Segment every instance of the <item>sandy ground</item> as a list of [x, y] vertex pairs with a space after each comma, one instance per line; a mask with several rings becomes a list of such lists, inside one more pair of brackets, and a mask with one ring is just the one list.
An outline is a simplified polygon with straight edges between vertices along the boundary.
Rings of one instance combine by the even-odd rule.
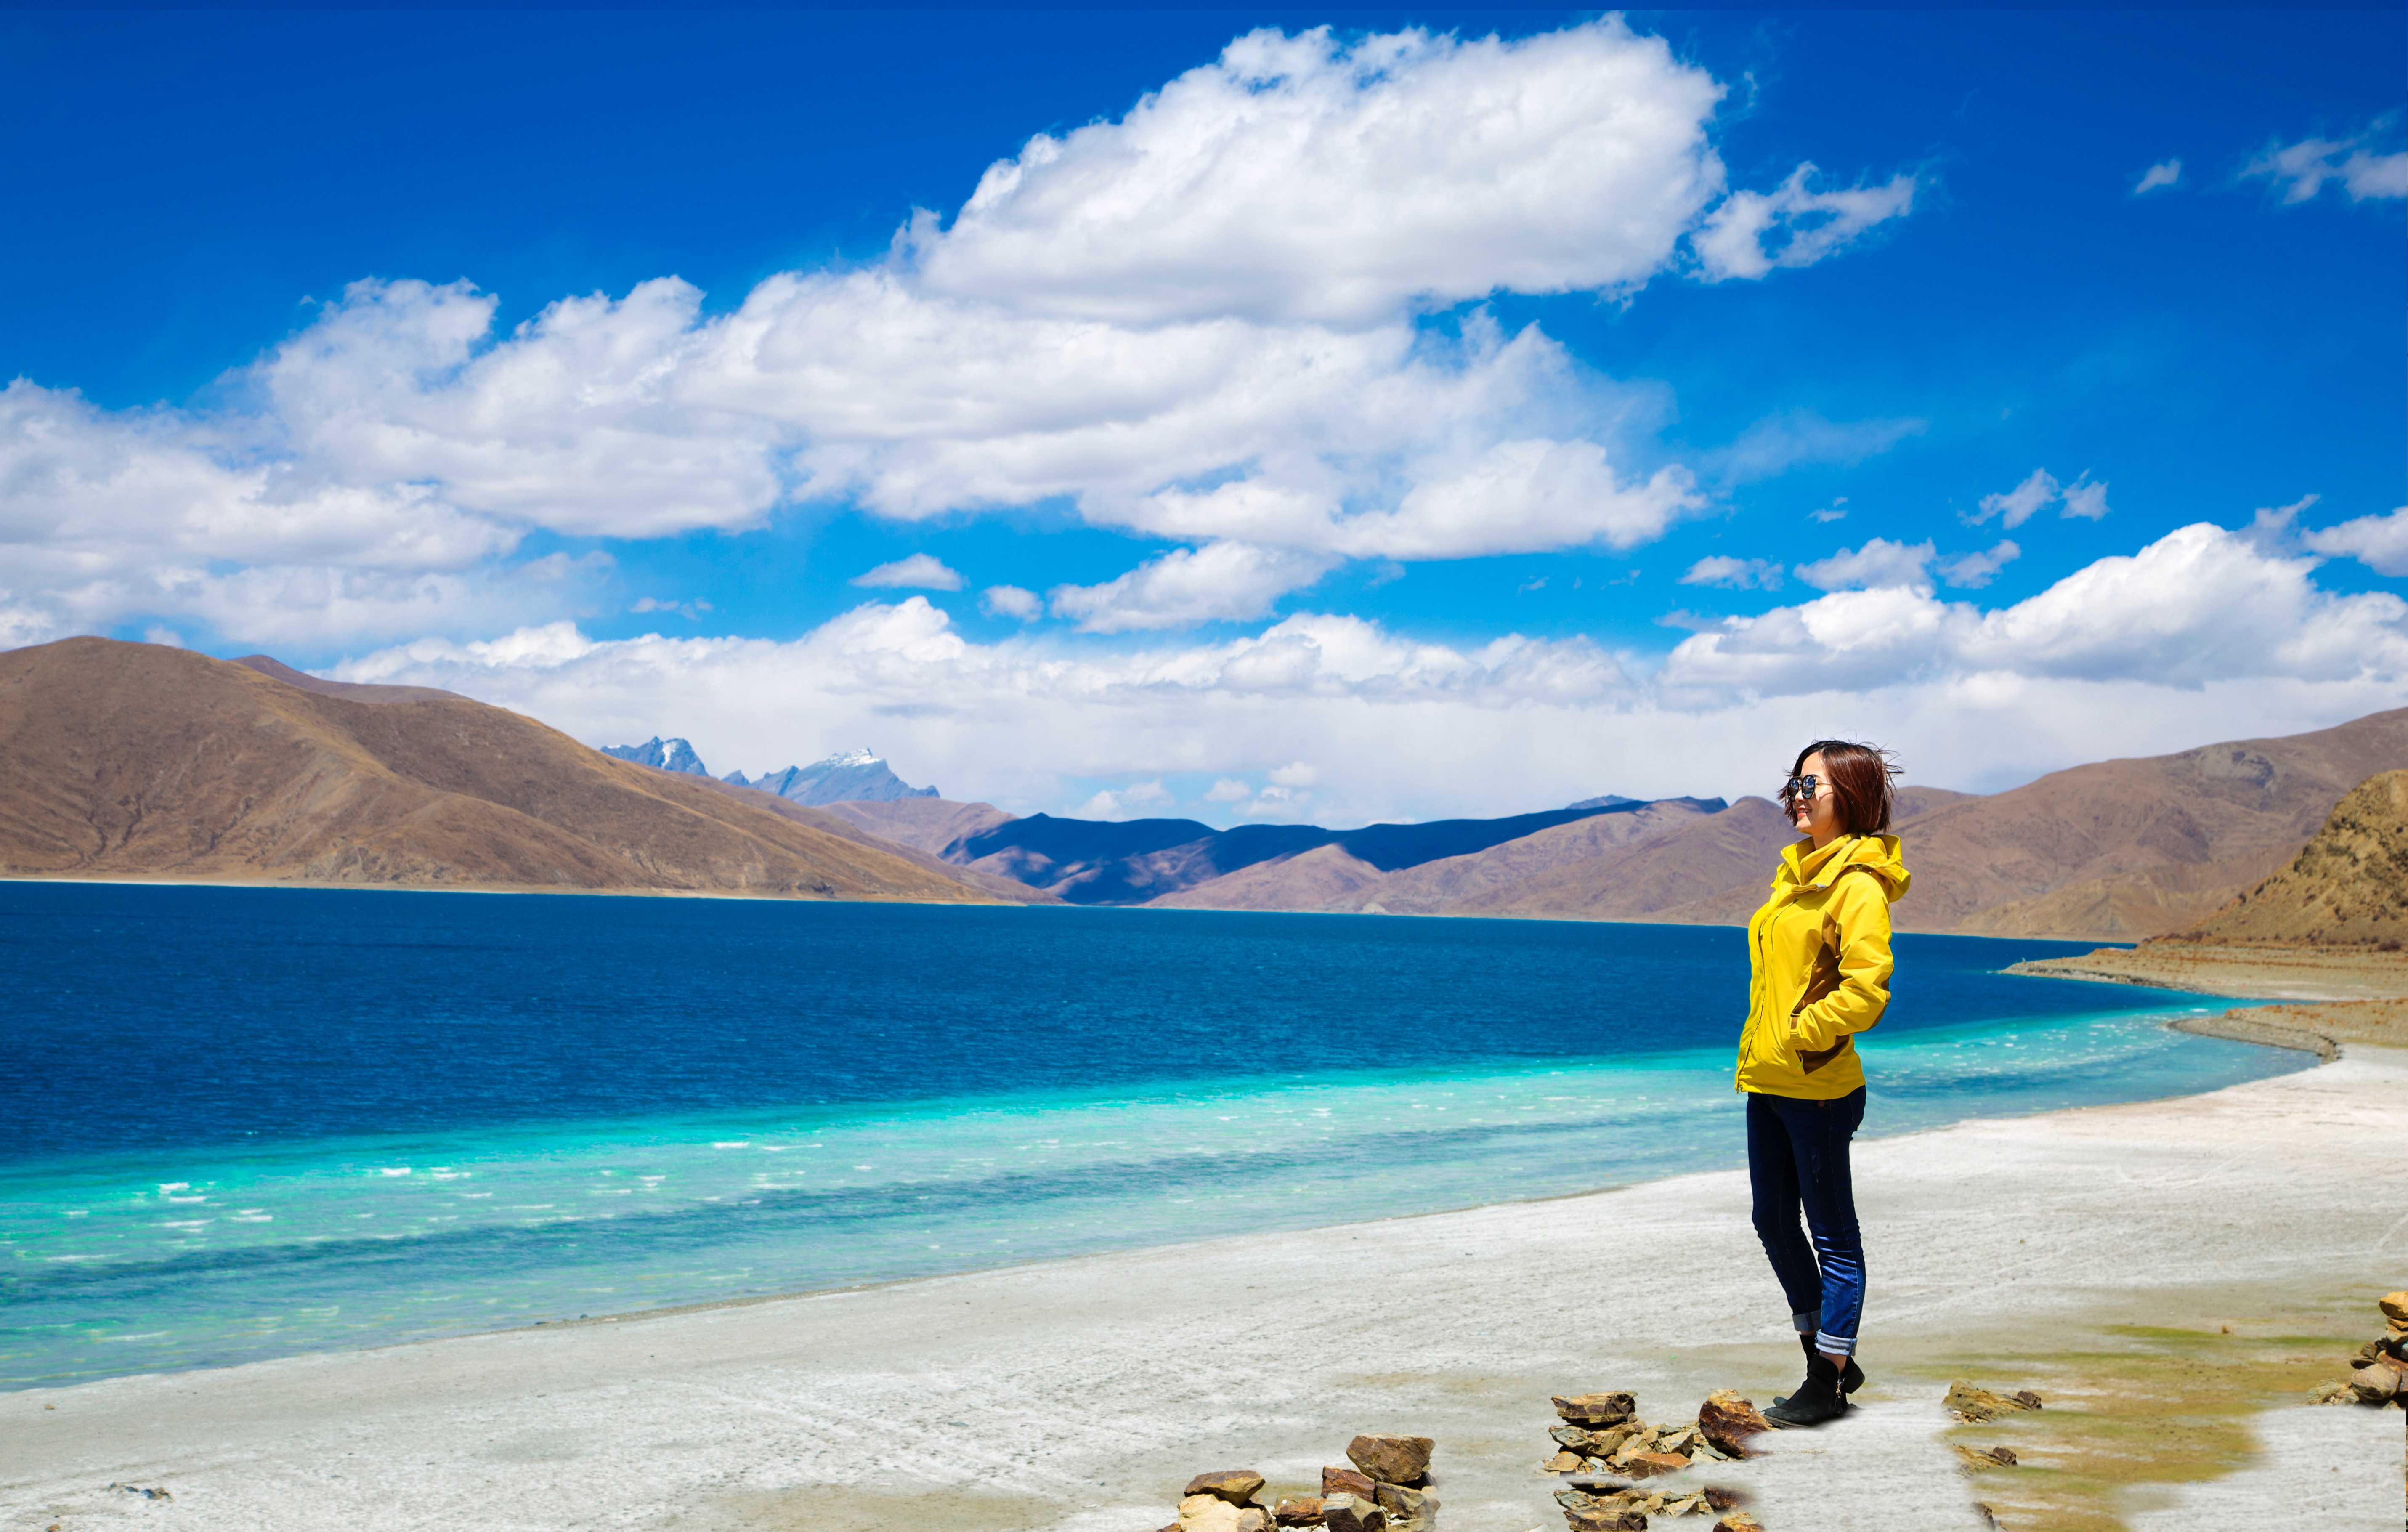
[[[1360, 1430], [1432, 1435], [1447, 1532], [1523, 1532], [1563, 1525], [1541, 1475], [1551, 1394], [1627, 1386], [1651, 1420], [1687, 1416], [1709, 1389], [1733, 1385], [1762, 1402], [1797, 1381], [1798, 1353], [1748, 1224], [1743, 1177], [1716, 1172], [1581, 1197], [1096, 1257], [879, 1288], [0, 1396], [0, 1528], [618, 1528], [1142, 1532], [1167, 1523], [1192, 1472], [1243, 1465], [1301, 1488]], [[2408, 1283], [2408, 1053], [2352, 1045], [2340, 1062], [2197, 1097], [1988, 1123], [1859, 1144], [1856, 1166], [1872, 1274], [1861, 1409], [1838, 1425], [1778, 1438], [1767, 1457], [1712, 1476], [1753, 1487], [1768, 1531], [1979, 1528], [1972, 1492], [1942, 1440], [1939, 1397], [1956, 1356], [2037, 1354], [2120, 1322], [2207, 1328], [2315, 1310], [2365, 1331], [2372, 1296]], [[2261, 1454], [2221, 1480], [2152, 1494], [2149, 1528], [2397, 1528], [2402, 1514], [2401, 1415], [2333, 1407], [2258, 1416]], [[106, 1488], [166, 1486], [171, 1501]]]
[[2266, 1006], [2232, 1009], [2208, 1016], [2186, 1018], [2169, 1024], [2178, 1030], [2313, 1052], [2327, 1062], [2338, 1057], [2345, 1044], [2356, 1043], [2408, 1050], [2408, 1000], [2361, 1000], [2323, 1003]]
[[2312, 1002], [2408, 998], [2408, 953], [2360, 947], [2186, 942], [2168, 940], [2129, 949], [2103, 948], [2083, 955], [2016, 963], [2003, 972], [2153, 986], [2228, 996]]

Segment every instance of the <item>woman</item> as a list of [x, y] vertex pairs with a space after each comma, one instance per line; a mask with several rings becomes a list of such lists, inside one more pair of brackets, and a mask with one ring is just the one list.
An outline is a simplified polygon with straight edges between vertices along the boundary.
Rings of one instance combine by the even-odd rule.
[[1750, 920], [1751, 1000], [1735, 1071], [1737, 1088], [1745, 1093], [1754, 1223], [1784, 1294], [1806, 1356], [1807, 1381], [1765, 1414], [1782, 1427], [1815, 1425], [1842, 1414], [1863, 1376], [1854, 1359], [1864, 1296], [1864, 1261], [1851, 1183], [1848, 1143], [1862, 1119], [1867, 1091], [1852, 1036], [1874, 1026], [1887, 1005], [1892, 966], [1889, 905], [1906, 893], [1910, 879], [1890, 829], [1892, 767], [1876, 746], [1824, 739], [1801, 752], [1780, 800], [1804, 839], [1784, 850], [1768, 899]]

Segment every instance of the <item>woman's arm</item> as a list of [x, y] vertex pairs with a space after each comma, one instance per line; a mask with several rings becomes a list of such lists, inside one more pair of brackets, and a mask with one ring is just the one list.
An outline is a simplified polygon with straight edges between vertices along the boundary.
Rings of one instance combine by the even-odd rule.
[[1886, 1007], [1893, 966], [1890, 915], [1886, 892], [1876, 876], [1842, 874], [1831, 890], [1824, 912], [1831, 944], [1838, 951], [1838, 986], [1793, 1016], [1790, 1041], [1799, 1052], [1814, 1052], [1834, 1048], [1842, 1038], [1876, 1025]]

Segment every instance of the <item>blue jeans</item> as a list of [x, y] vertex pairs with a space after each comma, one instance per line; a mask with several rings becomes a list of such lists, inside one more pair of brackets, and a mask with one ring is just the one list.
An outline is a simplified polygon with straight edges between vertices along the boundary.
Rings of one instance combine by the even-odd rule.
[[[1852, 1356], [1856, 1347], [1865, 1292], [1864, 1256], [1853, 1196], [1848, 1143], [1863, 1119], [1867, 1093], [1861, 1087], [1842, 1097], [1820, 1101], [1749, 1093], [1747, 1108], [1747, 1134], [1755, 1225], [1801, 1333], [1811, 1322], [1816, 1324], [1815, 1347], [1825, 1353]], [[1801, 1207], [1811, 1239], [1800, 1227]]]

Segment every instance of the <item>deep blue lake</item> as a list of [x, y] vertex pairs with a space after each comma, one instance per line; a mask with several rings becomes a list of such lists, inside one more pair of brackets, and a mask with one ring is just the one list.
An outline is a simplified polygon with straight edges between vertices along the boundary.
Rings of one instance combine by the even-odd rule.
[[[0, 1387], [30, 1386], [1151, 1244], [1550, 1196], [1742, 1162], [1740, 1112], [1727, 1073], [1748, 987], [1743, 933], [1734, 928], [1340, 916], [0, 882], [0, 955], [10, 980], [0, 1067]], [[2007, 963], [2090, 945], [1903, 936], [1890, 1014], [1864, 1041], [1871, 1135], [2072, 1105], [2185, 1095], [2303, 1066], [2305, 1056], [2167, 1032], [2164, 1018], [2224, 1005], [2197, 995], [2000, 975]]]

